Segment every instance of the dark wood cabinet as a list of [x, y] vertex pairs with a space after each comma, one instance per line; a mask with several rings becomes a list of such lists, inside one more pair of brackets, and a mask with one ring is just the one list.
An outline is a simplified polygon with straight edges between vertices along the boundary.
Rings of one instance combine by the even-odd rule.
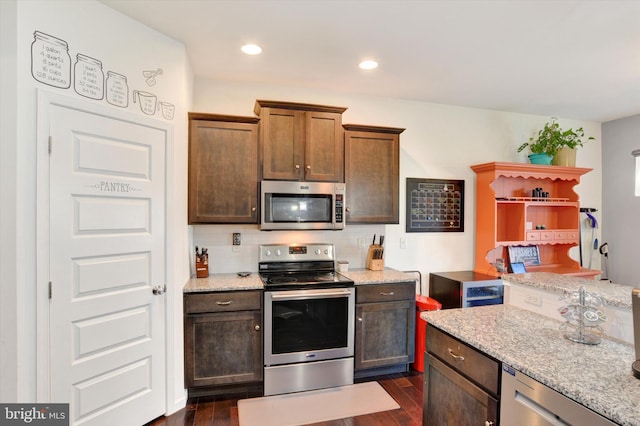
[[465, 426], [465, 425], [498, 425], [500, 369], [500, 362], [454, 338], [427, 323], [427, 350], [425, 354], [425, 363], [423, 401], [423, 424], [433, 425], [446, 424]]
[[362, 377], [390, 372], [407, 371], [410, 363], [414, 361], [415, 309], [415, 282], [402, 283], [362, 285], [356, 288], [356, 320], [355, 343], [355, 377]]
[[190, 224], [205, 223], [258, 223], [259, 192], [258, 119], [254, 117], [243, 117], [208, 114], [189, 113], [189, 168], [188, 215]]
[[254, 109], [255, 114], [259, 116], [261, 121], [261, 132], [260, 136], [262, 157], [262, 179], [341, 182], [344, 180], [344, 131], [342, 125], [342, 114], [347, 108], [277, 101], [257, 100]]
[[262, 344], [262, 291], [237, 291], [235, 292], [219, 292], [196, 294], [188, 294], [184, 296], [185, 385], [189, 390], [189, 396], [223, 393], [252, 389], [261, 390], [263, 377]]
[[399, 223], [399, 136], [405, 129], [345, 124], [345, 181], [347, 189], [346, 198], [346, 219], [348, 223], [384, 223], [395, 224]]

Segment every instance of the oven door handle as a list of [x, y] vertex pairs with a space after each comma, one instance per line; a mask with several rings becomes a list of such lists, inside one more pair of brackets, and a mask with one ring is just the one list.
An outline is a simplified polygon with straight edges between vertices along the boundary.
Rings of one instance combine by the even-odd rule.
[[286, 291], [274, 292], [270, 295], [272, 300], [297, 300], [312, 299], [335, 298], [347, 297], [352, 293], [347, 289], [318, 289], [316, 290]]

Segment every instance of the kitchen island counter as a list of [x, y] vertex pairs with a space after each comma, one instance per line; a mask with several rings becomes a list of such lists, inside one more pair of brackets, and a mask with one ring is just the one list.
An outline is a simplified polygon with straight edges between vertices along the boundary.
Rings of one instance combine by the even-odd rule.
[[640, 407], [637, 403], [640, 399], [640, 381], [632, 376], [631, 365], [635, 359], [633, 347], [620, 341], [604, 338], [600, 344], [592, 346], [572, 342], [564, 338], [560, 328], [561, 322], [532, 312], [508, 305], [495, 305], [470, 308], [422, 312], [420, 316], [430, 324], [525, 374], [611, 420], [621, 425], [640, 425]]
[[631, 293], [632, 287], [613, 283], [606, 280], [602, 281], [552, 273], [540, 272], [535, 273], [513, 274], [505, 274], [501, 277], [506, 284], [512, 283], [535, 288], [560, 294], [577, 291], [583, 286], [590, 292], [597, 294], [605, 300], [607, 305], [614, 306], [625, 309], [631, 309]]

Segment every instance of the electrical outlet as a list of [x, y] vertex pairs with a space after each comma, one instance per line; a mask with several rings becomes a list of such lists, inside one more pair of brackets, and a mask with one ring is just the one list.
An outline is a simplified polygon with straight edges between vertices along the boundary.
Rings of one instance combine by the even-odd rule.
[[524, 297], [524, 301], [527, 303], [538, 306], [541, 306], [542, 304], [541, 296], [533, 293], [526, 293]]
[[363, 249], [365, 248], [365, 239], [363, 238], [358, 238], [357, 240], [358, 248]]
[[234, 246], [238, 246], [241, 245], [241, 233], [233, 233], [233, 244]]
[[400, 240], [400, 248], [403, 249], [407, 249], [407, 241], [405, 237], [401, 237]]

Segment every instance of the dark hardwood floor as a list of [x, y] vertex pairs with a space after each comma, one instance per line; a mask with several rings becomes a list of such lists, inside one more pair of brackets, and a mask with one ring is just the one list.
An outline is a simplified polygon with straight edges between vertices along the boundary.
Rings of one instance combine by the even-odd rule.
[[[400, 406], [399, 409], [314, 424], [313, 426], [411, 426], [417, 426], [422, 424], [422, 386], [423, 374], [412, 370], [407, 373], [379, 376], [366, 379], [356, 380], [356, 383], [368, 381], [378, 381]], [[205, 397], [191, 398], [185, 408], [169, 416], [158, 418], [145, 426], [192, 426], [199, 425], [239, 426], [237, 401], [245, 396], [231, 398], [227, 397]]]

